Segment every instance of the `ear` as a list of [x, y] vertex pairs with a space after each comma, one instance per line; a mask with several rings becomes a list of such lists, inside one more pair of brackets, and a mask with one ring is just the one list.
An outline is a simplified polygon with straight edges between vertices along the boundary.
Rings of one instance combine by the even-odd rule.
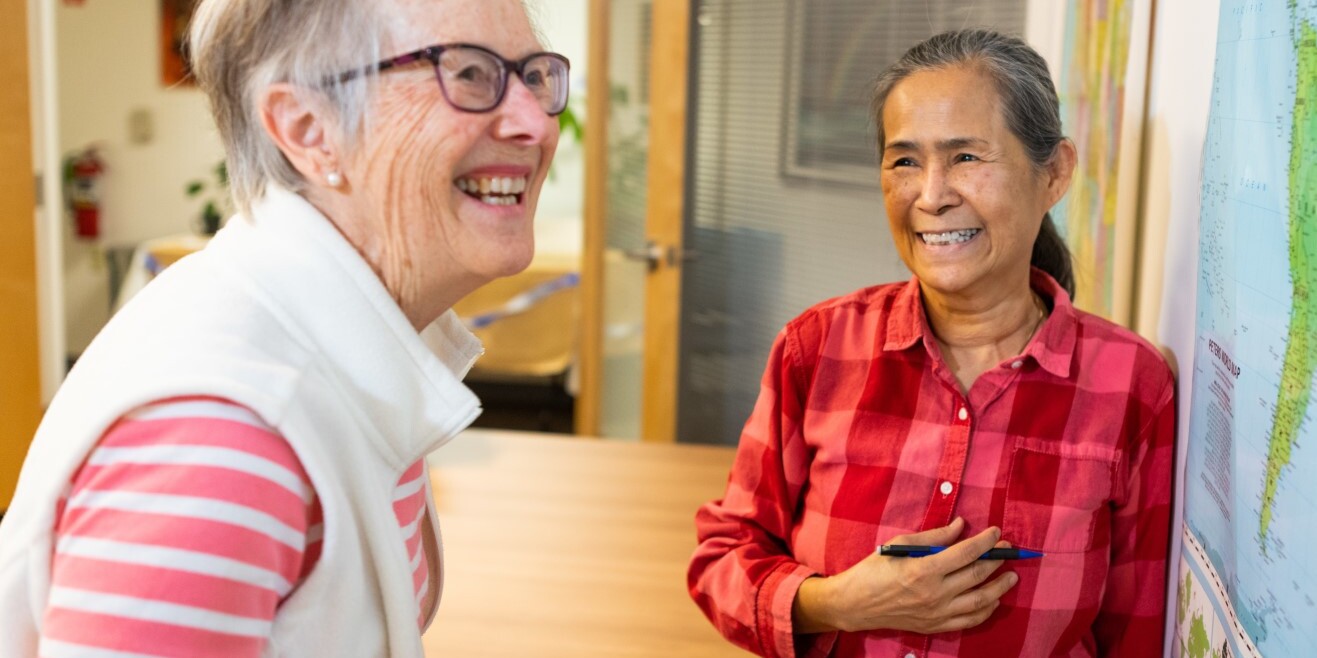
[[1047, 208], [1051, 208], [1063, 197], [1070, 185], [1077, 162], [1077, 148], [1069, 138], [1064, 138], [1057, 145], [1051, 159], [1045, 167], [1044, 173], [1046, 177], [1048, 196]]
[[343, 173], [332, 138], [333, 132], [328, 113], [321, 107], [309, 102], [306, 92], [286, 83], [276, 83], [265, 89], [257, 103], [263, 128], [295, 169], [314, 185], [329, 186], [326, 179], [329, 172]]

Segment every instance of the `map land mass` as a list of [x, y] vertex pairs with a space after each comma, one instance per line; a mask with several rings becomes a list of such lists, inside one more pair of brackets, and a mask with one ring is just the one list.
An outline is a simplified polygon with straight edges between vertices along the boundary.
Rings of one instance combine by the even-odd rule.
[[[1265, 470], [1265, 482], [1260, 506], [1259, 538], [1265, 554], [1275, 500], [1282, 470], [1290, 463], [1293, 448], [1310, 403], [1313, 376], [1317, 369], [1317, 298], [1312, 287], [1317, 281], [1317, 222], [1313, 221], [1317, 208], [1317, 167], [1304, 166], [1305, 155], [1310, 163], [1317, 154], [1317, 31], [1311, 22], [1299, 18], [1295, 31], [1297, 70], [1289, 166], [1289, 259], [1293, 293], [1292, 310]], [[1294, 0], [1290, 0], [1291, 11], [1295, 6]]]

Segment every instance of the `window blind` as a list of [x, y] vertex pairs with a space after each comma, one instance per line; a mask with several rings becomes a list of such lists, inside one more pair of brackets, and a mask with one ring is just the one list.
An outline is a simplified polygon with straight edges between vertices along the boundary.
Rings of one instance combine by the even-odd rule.
[[879, 189], [869, 97], [872, 80], [912, 45], [933, 34], [950, 29], [984, 26], [1019, 35], [1024, 30], [1026, 0], [996, 0], [970, 3], [947, 0], [705, 0], [697, 5], [692, 47], [692, 78], [686, 247], [695, 256], [684, 268], [677, 432], [682, 441], [734, 444], [759, 392], [760, 381], [772, 341], [782, 326], [809, 306], [867, 285], [906, 279], [909, 275], [891, 244]]

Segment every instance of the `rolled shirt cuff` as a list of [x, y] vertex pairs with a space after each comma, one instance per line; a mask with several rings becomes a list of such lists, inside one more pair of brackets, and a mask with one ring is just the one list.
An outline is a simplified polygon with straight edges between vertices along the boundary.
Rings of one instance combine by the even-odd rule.
[[837, 632], [803, 635], [795, 635], [793, 628], [793, 610], [794, 600], [801, 584], [806, 578], [821, 575], [806, 566], [794, 563], [785, 563], [769, 574], [759, 589], [757, 604], [757, 615], [758, 635], [762, 644], [763, 655], [778, 658], [822, 658], [830, 652], [837, 638]]

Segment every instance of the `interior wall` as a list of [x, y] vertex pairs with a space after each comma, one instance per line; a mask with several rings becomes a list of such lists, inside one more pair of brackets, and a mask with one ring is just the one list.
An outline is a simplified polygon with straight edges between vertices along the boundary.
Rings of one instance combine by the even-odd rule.
[[40, 0], [26, 0], [27, 20], [29, 89], [29, 114], [32, 130], [32, 163], [41, 181], [37, 191], [38, 205], [36, 211], [36, 245], [40, 379], [42, 405], [48, 405], [62, 381], [66, 370], [66, 327], [63, 297], [63, 242], [64, 212], [60, 201], [62, 194], [58, 163], [57, 93], [54, 13], [57, 5]]
[[1145, 119], [1145, 154], [1143, 176], [1141, 259], [1136, 330], [1150, 338], [1163, 339], [1162, 328], [1172, 329], [1162, 319], [1183, 316], [1191, 325], [1195, 297], [1197, 228], [1201, 189], [1202, 152], [1205, 144], [1215, 53], [1219, 0], [1159, 0], [1156, 7], [1147, 112]]
[[[113, 2], [58, 3], [56, 11], [56, 46], [58, 66], [59, 150], [63, 155], [96, 143], [107, 166], [101, 187], [102, 237], [96, 244], [73, 239], [69, 223], [65, 221], [65, 306], [70, 354], [80, 353], [109, 317], [108, 273], [103, 248], [131, 245], [146, 239], [193, 230], [201, 203], [184, 195], [187, 181], [206, 176], [224, 155], [203, 94], [193, 87], [163, 87], [160, 78], [159, 45], [159, 0], [117, 0]], [[130, 117], [135, 112], [146, 115], [152, 135], [148, 141], [136, 142], [130, 138]]]
[[[1199, 215], [1202, 183], [1203, 152], [1206, 140], [1217, 40], [1219, 0], [1156, 0], [1149, 91], [1145, 121], [1140, 278], [1136, 298], [1136, 330], [1160, 346], [1179, 372], [1177, 482], [1174, 491], [1183, 492], [1184, 457], [1188, 439], [1195, 330]], [[1177, 500], [1174, 509], [1171, 557], [1178, 562], [1182, 508]], [[1176, 600], [1176, 579], [1172, 578], [1168, 590], [1168, 600]], [[1170, 614], [1167, 629], [1176, 621]]]
[[[547, 182], [542, 192], [536, 216], [537, 253], [579, 257], [583, 237], [584, 151], [581, 144], [564, 130]], [[585, 122], [585, 109], [588, 20], [587, 0], [540, 0], [530, 5], [533, 19], [543, 35], [546, 49], [565, 55], [571, 63], [569, 108]]]

